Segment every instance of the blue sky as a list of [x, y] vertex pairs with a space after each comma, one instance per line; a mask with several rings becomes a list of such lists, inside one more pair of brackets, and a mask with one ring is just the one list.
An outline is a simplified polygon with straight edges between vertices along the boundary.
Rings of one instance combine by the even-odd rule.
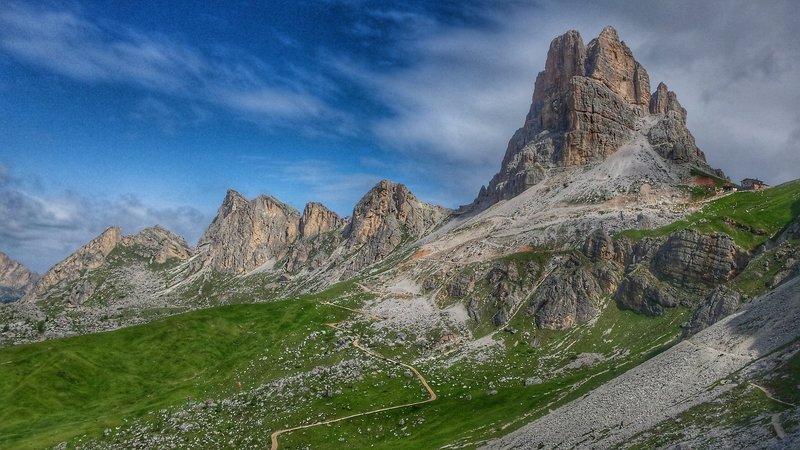
[[542, 69], [550, 39], [569, 29], [579, 29], [587, 43], [604, 25], [613, 24], [649, 72], [653, 86], [664, 80], [689, 111], [689, 125], [710, 163], [737, 179], [751, 175], [774, 183], [800, 177], [800, 88], [796, 87], [800, 44], [794, 29], [800, 20], [793, 2], [636, 2], [436, 2], [304, 1], [146, 2], [92, 1], [20, 2], [6, 0], [0, 10], [0, 250], [41, 272], [111, 225], [121, 225], [127, 234], [158, 222], [195, 242], [212, 218], [228, 187], [248, 195], [271, 194], [301, 210], [307, 201], [321, 201], [344, 216], [376, 181], [386, 178], [406, 183], [421, 199], [451, 207], [467, 203], [498, 168], [508, 140], [525, 119], [536, 73]]

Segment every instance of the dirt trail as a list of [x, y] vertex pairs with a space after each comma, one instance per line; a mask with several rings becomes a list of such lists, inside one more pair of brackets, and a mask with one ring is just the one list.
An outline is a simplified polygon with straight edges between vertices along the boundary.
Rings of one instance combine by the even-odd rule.
[[[361, 345], [357, 337], [352, 343], [354, 347], [362, 351], [373, 358], [385, 361], [402, 366], [412, 371], [428, 393], [430, 397], [425, 400], [387, 407], [318, 422], [275, 431], [271, 436], [271, 450], [276, 450], [279, 448], [278, 437], [283, 434], [302, 429], [310, 428], [334, 423], [355, 418], [379, 413], [423, 404], [435, 401], [438, 397], [425, 378], [415, 367], [397, 360], [392, 359], [378, 353]], [[345, 307], [328, 302], [319, 302], [323, 304], [336, 307], [361, 314], [373, 320], [383, 320], [387, 318], [379, 317], [363, 310], [354, 309]], [[337, 330], [344, 331], [343, 329], [338, 327], [338, 323], [329, 323], [325, 325]]]
[[767, 389], [761, 386], [751, 382], [749, 384], [758, 389], [762, 391], [770, 400], [789, 406], [796, 408], [799, 406], [797, 405], [783, 401], [774, 397]]

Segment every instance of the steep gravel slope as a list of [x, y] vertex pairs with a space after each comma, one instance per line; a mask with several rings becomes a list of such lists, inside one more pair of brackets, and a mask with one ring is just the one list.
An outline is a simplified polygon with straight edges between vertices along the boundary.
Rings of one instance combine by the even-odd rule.
[[716, 383], [800, 337], [800, 277], [796, 277], [780, 287], [744, 306], [740, 311], [656, 357], [624, 374], [582, 398], [574, 401], [531, 423], [503, 438], [488, 444], [485, 448], [494, 449], [551, 448], [606, 448], [620, 443], [666, 419], [675, 416], [696, 404], [711, 400], [729, 389], [730, 383]]

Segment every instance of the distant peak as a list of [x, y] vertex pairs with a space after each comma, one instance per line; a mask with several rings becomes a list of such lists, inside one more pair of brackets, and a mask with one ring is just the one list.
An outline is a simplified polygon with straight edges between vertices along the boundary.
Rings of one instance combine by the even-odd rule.
[[242, 194], [237, 191], [233, 189], [229, 188], [226, 193], [226, 197], [234, 198], [235, 197], [245, 198]]
[[619, 41], [619, 36], [616, 29], [612, 26], [608, 25], [604, 27], [599, 35], [599, 38], [603, 38], [603, 37], [616, 40]]

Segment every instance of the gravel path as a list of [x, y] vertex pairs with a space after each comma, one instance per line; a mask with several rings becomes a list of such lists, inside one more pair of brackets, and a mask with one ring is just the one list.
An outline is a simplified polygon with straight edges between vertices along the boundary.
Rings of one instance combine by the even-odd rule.
[[[271, 434], [271, 450], [278, 450], [279, 446], [278, 439], [280, 435], [301, 429], [305, 429], [330, 424], [355, 418], [408, 407], [415, 406], [435, 401], [438, 397], [425, 378], [415, 367], [397, 360], [389, 358], [383, 355], [361, 345], [357, 337], [352, 343], [353, 346], [373, 358], [389, 362], [406, 368], [412, 372], [418, 379], [429, 395], [430, 398], [420, 401], [382, 408], [331, 419], [310, 424], [302, 425], [276, 431]], [[339, 307], [354, 312], [365, 315], [373, 320], [379, 320], [383, 319], [364, 311], [344, 307], [327, 302], [321, 302], [322, 304]], [[341, 330], [336, 324], [326, 324], [334, 329]]]
[[654, 426], [663, 420], [677, 415], [694, 405], [711, 400], [730, 388], [732, 384], [714, 384], [720, 380], [800, 336], [800, 277], [796, 277], [775, 290], [745, 306], [738, 312], [593, 391], [589, 395], [563, 406], [501, 439], [488, 443], [485, 448], [494, 449], [550, 448], [608, 448]]

